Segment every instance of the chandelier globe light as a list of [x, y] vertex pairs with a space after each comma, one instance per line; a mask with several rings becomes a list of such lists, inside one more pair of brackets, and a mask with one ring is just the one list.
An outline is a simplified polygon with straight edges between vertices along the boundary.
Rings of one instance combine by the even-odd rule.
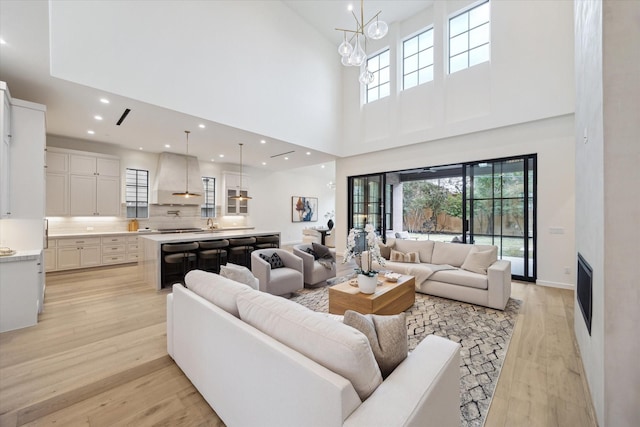
[[[382, 39], [388, 32], [389, 27], [387, 23], [379, 19], [380, 11], [366, 22], [364, 20], [364, 0], [361, 0], [360, 15], [359, 19], [351, 9], [351, 12], [356, 22], [356, 28], [352, 30], [340, 28], [335, 29], [344, 33], [344, 39], [338, 47], [338, 52], [341, 56], [341, 63], [345, 66], [355, 66], [359, 67], [366, 63], [367, 59], [366, 49], [366, 39], [377, 40]], [[372, 82], [374, 78], [372, 73], [365, 68], [359, 76], [359, 81], [364, 84], [368, 84]], [[347, 33], [351, 33], [351, 38], [347, 41]], [[363, 49], [363, 42], [365, 45]]]
[[185, 130], [186, 138], [186, 158], [185, 156], [186, 164], [186, 187], [185, 192], [175, 192], [171, 194], [175, 196], [180, 196], [185, 198], [196, 197], [200, 196], [200, 194], [194, 193], [189, 192], [188, 182], [189, 180], [189, 137], [190, 131]]

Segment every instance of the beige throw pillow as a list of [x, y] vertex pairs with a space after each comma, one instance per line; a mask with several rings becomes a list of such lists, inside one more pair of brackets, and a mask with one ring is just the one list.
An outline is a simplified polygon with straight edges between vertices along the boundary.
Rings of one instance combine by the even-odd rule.
[[480, 250], [477, 248], [472, 248], [461, 267], [462, 269], [480, 274], [487, 275], [487, 270], [497, 259], [497, 255], [496, 250], [492, 249], [484, 250]]
[[395, 240], [392, 241], [389, 241], [385, 244], [381, 242], [378, 244], [380, 249], [380, 253], [383, 258], [390, 261], [391, 251], [394, 246], [395, 242]]
[[413, 263], [420, 263], [420, 260], [418, 252], [411, 252], [405, 253], [398, 251], [392, 249], [390, 259], [392, 262]]
[[374, 355], [384, 379], [407, 357], [408, 351], [408, 335], [404, 312], [396, 315], [380, 315], [370, 314], [364, 315], [351, 310], [347, 310], [344, 315], [344, 323], [361, 331], [369, 340]]

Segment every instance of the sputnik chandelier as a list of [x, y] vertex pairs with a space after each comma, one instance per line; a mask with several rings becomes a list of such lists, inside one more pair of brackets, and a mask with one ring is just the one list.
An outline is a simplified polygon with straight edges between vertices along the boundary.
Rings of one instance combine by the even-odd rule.
[[[358, 19], [351, 6], [349, 8], [356, 22], [356, 30], [336, 28], [337, 31], [342, 31], [344, 35], [344, 40], [338, 47], [338, 51], [342, 57], [341, 61], [344, 66], [352, 66], [361, 67], [361, 72], [358, 80], [363, 84], [369, 84], [373, 82], [374, 76], [367, 68], [366, 39], [376, 40], [381, 39], [388, 33], [388, 25], [383, 21], [379, 20], [380, 11], [365, 23], [364, 18], [364, 0], [361, 0], [360, 19]], [[350, 33], [351, 37], [347, 41], [347, 33]]]

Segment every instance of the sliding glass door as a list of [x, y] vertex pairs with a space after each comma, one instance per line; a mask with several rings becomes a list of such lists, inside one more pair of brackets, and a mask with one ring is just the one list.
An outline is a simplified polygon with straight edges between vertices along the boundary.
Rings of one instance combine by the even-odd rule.
[[512, 278], [529, 281], [535, 281], [536, 274], [535, 269], [535, 179], [536, 159], [535, 155], [465, 164], [465, 218], [465, 241], [469, 243], [497, 245], [499, 249], [499, 258], [511, 260]]

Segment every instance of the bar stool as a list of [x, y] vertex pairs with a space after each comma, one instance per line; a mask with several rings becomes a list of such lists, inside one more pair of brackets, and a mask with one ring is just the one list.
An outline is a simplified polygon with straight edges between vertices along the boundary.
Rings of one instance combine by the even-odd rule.
[[229, 239], [229, 261], [235, 264], [242, 265], [248, 268], [251, 268], [251, 258], [250, 256], [254, 249], [253, 245], [257, 242], [255, 237], [247, 237], [245, 238], [235, 238]]
[[[200, 269], [216, 273], [220, 273], [220, 266], [227, 263], [227, 249], [229, 246], [229, 240], [224, 239], [224, 240], [198, 242], [199, 249], [198, 256], [198, 264]], [[210, 265], [212, 261], [214, 265]]]
[[275, 235], [271, 235], [269, 236], [255, 236], [256, 240], [255, 249], [264, 249], [279, 248], [280, 241], [279, 236]]
[[[184, 284], [184, 278], [185, 274], [196, 266], [197, 256], [195, 252], [198, 248], [198, 242], [190, 242], [192, 243], [162, 244], [162, 251], [164, 254], [163, 261], [163, 284], [167, 285], [171, 285], [170, 277], [175, 276], [179, 282]], [[172, 275], [169, 272], [169, 266], [173, 266], [174, 271]]]

